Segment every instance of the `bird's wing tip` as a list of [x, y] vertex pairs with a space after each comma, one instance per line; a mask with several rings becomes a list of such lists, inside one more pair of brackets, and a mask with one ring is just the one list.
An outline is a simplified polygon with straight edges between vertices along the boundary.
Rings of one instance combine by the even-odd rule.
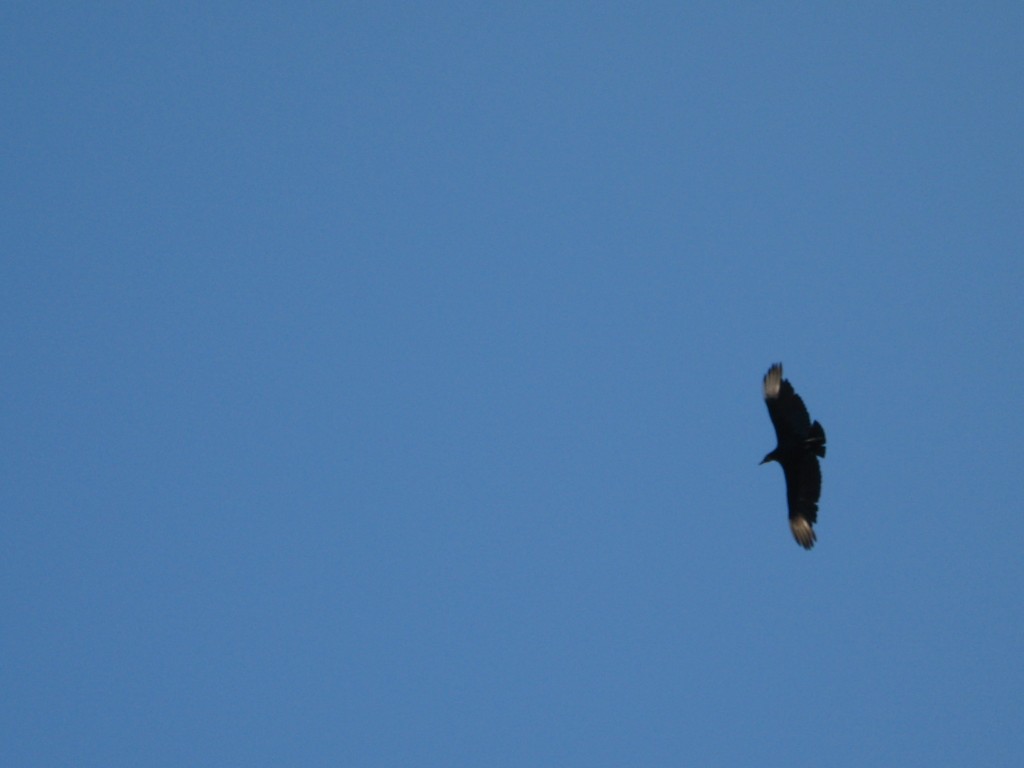
[[782, 377], [782, 366], [781, 362], [772, 365], [764, 378], [764, 394], [766, 398], [777, 398], [781, 387]]
[[795, 539], [799, 545], [808, 550], [811, 549], [816, 541], [816, 535], [810, 523], [802, 517], [795, 517], [790, 519], [791, 530]]

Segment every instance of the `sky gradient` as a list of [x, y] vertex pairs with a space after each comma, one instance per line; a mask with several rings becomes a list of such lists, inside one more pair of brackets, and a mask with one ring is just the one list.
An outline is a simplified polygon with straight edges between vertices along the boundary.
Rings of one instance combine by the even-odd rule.
[[[212, 4], [6, 4], [0, 12], [2, 256], [0, 264], [2, 586], [0, 764], [11, 766], [853, 766], [1018, 766], [1024, 746], [1021, 590], [1024, 225], [1024, 7], [1017, 3], [845, 4], [654, 3]], [[775, 445], [760, 378], [777, 360], [829, 436], [816, 549], [802, 552], [788, 532], [782, 471], [756, 463]]]

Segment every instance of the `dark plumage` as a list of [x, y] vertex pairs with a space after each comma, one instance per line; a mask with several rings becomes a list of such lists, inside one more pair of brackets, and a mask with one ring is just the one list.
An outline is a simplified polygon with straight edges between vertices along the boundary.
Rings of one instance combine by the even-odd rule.
[[778, 363], [772, 366], [764, 377], [764, 397], [777, 437], [777, 447], [765, 456], [761, 464], [774, 460], [782, 466], [785, 476], [790, 526], [796, 541], [807, 550], [811, 549], [817, 539], [813, 527], [816, 522], [821, 488], [821, 473], [817, 457], [825, 457], [826, 440], [823, 428], [817, 421], [811, 422], [808, 412], [802, 400], [795, 392], [789, 381], [782, 378], [782, 364]]

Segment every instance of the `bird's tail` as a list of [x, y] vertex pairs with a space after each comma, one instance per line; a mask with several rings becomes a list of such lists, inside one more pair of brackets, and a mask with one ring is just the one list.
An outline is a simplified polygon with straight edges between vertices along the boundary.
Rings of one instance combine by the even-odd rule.
[[809, 435], [806, 442], [811, 446], [815, 454], [820, 457], [824, 458], [826, 453], [826, 438], [823, 428], [818, 421], [814, 421], [810, 428]]

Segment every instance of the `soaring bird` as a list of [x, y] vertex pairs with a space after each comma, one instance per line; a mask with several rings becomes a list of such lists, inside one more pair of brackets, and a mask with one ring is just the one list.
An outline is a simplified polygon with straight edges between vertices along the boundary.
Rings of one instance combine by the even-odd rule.
[[823, 428], [818, 421], [811, 422], [807, 409], [788, 380], [783, 379], [782, 363], [771, 365], [763, 381], [764, 397], [777, 437], [777, 445], [760, 463], [775, 461], [782, 466], [785, 477], [790, 526], [794, 537], [800, 546], [810, 551], [817, 539], [813, 526], [816, 522], [821, 488], [821, 474], [818, 457], [824, 458], [826, 451], [826, 440]]

